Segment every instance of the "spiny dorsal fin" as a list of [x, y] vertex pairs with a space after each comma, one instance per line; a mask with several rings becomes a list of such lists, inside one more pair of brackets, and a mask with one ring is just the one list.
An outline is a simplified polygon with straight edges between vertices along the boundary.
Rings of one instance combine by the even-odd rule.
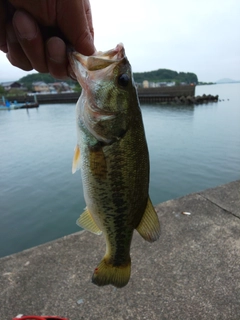
[[157, 214], [151, 202], [150, 198], [148, 198], [148, 200], [146, 208], [143, 216], [137, 228], [136, 229], [139, 233], [146, 241], [153, 242], [157, 240], [159, 238], [160, 234], [160, 225]]
[[87, 208], [86, 209], [80, 216], [76, 222], [78, 226], [93, 233], [98, 235], [102, 234], [102, 232], [96, 224]]
[[78, 145], [76, 145], [74, 152], [74, 154], [72, 166], [72, 172], [73, 174], [78, 170], [80, 169], [80, 149]]

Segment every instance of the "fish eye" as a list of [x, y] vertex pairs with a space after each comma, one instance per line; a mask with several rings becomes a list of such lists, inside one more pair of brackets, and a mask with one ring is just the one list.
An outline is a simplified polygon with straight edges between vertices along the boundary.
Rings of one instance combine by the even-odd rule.
[[130, 80], [128, 75], [126, 74], [121, 74], [118, 78], [118, 84], [124, 87], [126, 87], [128, 85], [129, 81]]

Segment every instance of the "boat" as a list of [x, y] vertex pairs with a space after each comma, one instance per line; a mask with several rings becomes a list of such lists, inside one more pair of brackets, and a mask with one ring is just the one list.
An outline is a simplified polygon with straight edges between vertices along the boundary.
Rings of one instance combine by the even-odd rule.
[[18, 103], [17, 101], [11, 102], [3, 97], [2, 95], [2, 98], [0, 100], [0, 110], [8, 110], [21, 109], [38, 108], [39, 106], [39, 104], [36, 98], [34, 96], [34, 102], [26, 102]]

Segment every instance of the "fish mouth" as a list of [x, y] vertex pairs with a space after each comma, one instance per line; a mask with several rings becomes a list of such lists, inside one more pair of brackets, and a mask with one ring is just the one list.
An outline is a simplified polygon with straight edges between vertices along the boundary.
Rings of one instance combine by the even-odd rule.
[[98, 51], [97, 51], [91, 56], [86, 56], [82, 54], [77, 52], [70, 48], [68, 51], [68, 56], [73, 70], [77, 75], [77, 69], [79, 69], [79, 64], [76, 62], [79, 62], [82, 67], [89, 71], [94, 71], [104, 69], [109, 66], [115, 63], [119, 63], [121, 60], [125, 58], [125, 52], [124, 47], [122, 43], [120, 43], [113, 49], [104, 52]]
[[[96, 83], [97, 81], [93, 72], [97, 70], [98, 77], [101, 78], [101, 74], [105, 74], [105, 69], [109, 67], [113, 69], [115, 65], [126, 59], [124, 46], [120, 42], [115, 48], [104, 52], [97, 51], [91, 56], [86, 56], [82, 54], [75, 51], [73, 47], [68, 47], [68, 55], [71, 66], [74, 73], [78, 81], [83, 89], [87, 92], [89, 92], [89, 82], [91, 81]], [[89, 98], [91, 101], [91, 106], [88, 106], [88, 110], [92, 116], [93, 119], [110, 120], [116, 117], [116, 113], [104, 110], [95, 103], [94, 99]]]

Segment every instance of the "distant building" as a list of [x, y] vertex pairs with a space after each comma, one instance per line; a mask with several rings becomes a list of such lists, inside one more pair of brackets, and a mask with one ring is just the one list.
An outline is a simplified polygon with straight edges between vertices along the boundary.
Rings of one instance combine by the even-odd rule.
[[12, 89], [17, 89], [22, 90], [27, 89], [23, 87], [21, 83], [13, 81], [11, 82], [4, 82], [0, 83], [0, 84], [5, 90], [6, 91], [10, 91]]
[[175, 82], [158, 82], [157, 81], [156, 86], [159, 87], [174, 86], [175, 84]]
[[159, 87], [174, 86], [175, 84], [175, 82], [149, 82], [148, 80], [144, 80], [143, 83], [143, 88], [152, 88]]
[[33, 82], [32, 84], [33, 90], [34, 92], [43, 93], [48, 93], [50, 90], [48, 84], [46, 84], [46, 83], [42, 81], [37, 81], [39, 82]]
[[55, 92], [59, 93], [62, 92], [73, 92], [72, 88], [65, 82], [57, 82], [53, 83], [49, 83], [50, 91], [54, 93]]
[[148, 82], [148, 87], [150, 88], [163, 87], [167, 85], [167, 82]]
[[175, 86], [176, 83], [174, 82], [167, 82], [167, 86]]
[[149, 88], [149, 81], [148, 80], [144, 80], [143, 83], [143, 88]]

